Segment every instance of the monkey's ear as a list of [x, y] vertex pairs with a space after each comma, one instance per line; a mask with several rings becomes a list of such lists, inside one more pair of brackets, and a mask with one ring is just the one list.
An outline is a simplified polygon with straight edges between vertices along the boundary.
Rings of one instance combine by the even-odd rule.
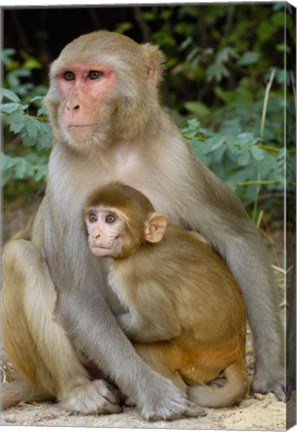
[[168, 221], [168, 217], [166, 214], [160, 213], [152, 213], [149, 217], [145, 224], [145, 239], [148, 241], [152, 243], [156, 243], [162, 240], [163, 237], [167, 226]]
[[164, 68], [165, 58], [164, 54], [160, 51], [158, 47], [148, 43], [143, 45], [144, 53], [146, 60], [145, 64], [147, 65], [148, 71], [148, 77], [155, 87], [157, 87], [161, 81], [163, 77], [163, 72]]

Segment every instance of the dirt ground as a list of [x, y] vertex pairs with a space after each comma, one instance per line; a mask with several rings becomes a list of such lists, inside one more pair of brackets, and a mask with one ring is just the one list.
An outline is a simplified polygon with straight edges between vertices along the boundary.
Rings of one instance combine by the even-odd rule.
[[2, 413], [1, 420], [1, 424], [13, 426], [19, 425], [26, 426], [59, 426], [92, 427], [141, 428], [190, 429], [203, 430], [207, 429], [216, 430], [225, 429], [234, 430], [284, 430], [286, 427], [286, 405], [282, 402], [277, 401], [274, 395], [270, 394], [264, 396], [257, 394], [252, 397], [248, 397], [238, 406], [233, 408], [217, 409], [207, 409], [207, 416], [195, 419], [182, 419], [169, 422], [162, 421], [153, 423], [144, 422], [135, 408], [126, 408], [123, 413], [110, 415], [98, 416], [70, 416], [56, 405], [48, 403], [42, 403], [33, 405], [23, 404]]
[[[85, 416], [71, 415], [60, 409], [57, 404], [48, 403], [28, 404], [22, 403], [15, 407], [2, 412], [0, 423], [7, 426], [59, 426], [113, 428], [140, 428], [175, 429], [218, 430], [222, 429], [233, 430], [286, 430], [286, 417], [296, 410], [296, 397], [295, 392], [288, 404], [278, 401], [273, 394], [263, 395], [259, 394], [249, 395], [236, 407], [221, 409], [208, 409], [206, 417], [181, 419], [171, 422], [162, 421], [153, 423], [144, 422], [135, 408], [125, 408], [123, 412], [119, 414], [98, 416]], [[19, 229], [25, 226], [25, 222], [36, 207], [36, 202], [25, 204], [4, 207], [4, 241]], [[273, 252], [274, 262], [277, 266], [281, 267], [283, 245], [277, 232], [275, 238], [269, 238], [269, 242], [274, 243]], [[250, 330], [248, 330], [247, 347], [247, 364], [249, 379], [251, 383], [253, 373], [254, 353]], [[279, 284], [279, 301], [282, 317], [284, 317], [285, 304], [282, 283]], [[277, 279], [280, 277], [279, 272], [276, 273]]]
[[[22, 403], [15, 407], [2, 412], [0, 423], [7, 426], [59, 426], [113, 428], [151, 428], [164, 429], [227, 430], [286, 430], [286, 417], [296, 409], [296, 397], [295, 392], [288, 404], [278, 401], [273, 394], [263, 395], [259, 394], [249, 395], [237, 406], [231, 408], [217, 409], [208, 409], [206, 417], [181, 419], [170, 422], [163, 421], [152, 423], [144, 422], [136, 408], [125, 408], [122, 413], [113, 415], [89, 416], [71, 415], [59, 408], [58, 404], [48, 403], [28, 404]], [[252, 378], [254, 360], [253, 355], [253, 346], [250, 331], [248, 328], [247, 349], [247, 365], [250, 382]]]

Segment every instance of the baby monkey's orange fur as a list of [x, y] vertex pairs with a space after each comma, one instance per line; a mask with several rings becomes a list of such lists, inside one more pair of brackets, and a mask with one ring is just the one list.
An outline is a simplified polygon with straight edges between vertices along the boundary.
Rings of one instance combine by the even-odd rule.
[[[108, 278], [109, 284], [120, 300], [124, 311], [117, 316], [120, 326], [134, 344], [140, 356], [157, 371], [169, 378], [183, 390], [188, 390], [189, 398], [201, 406], [214, 407], [222, 407], [234, 404], [243, 398], [248, 388], [245, 361], [246, 314], [243, 296], [239, 287], [225, 263], [198, 235], [168, 223], [168, 217], [161, 213], [156, 213], [151, 203], [141, 192], [120, 183], [114, 182], [102, 188], [95, 190], [86, 202], [84, 212], [89, 238], [89, 244], [93, 253], [99, 256], [112, 256], [113, 260], [110, 265]], [[211, 381], [217, 378], [223, 371], [226, 379], [223, 386], [206, 385]]]

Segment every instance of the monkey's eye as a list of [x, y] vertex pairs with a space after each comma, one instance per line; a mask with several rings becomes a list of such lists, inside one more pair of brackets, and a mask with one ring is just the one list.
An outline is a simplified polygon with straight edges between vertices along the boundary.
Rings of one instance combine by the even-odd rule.
[[116, 215], [115, 215], [111, 213], [107, 215], [105, 219], [106, 223], [111, 224], [115, 222], [117, 218]]
[[90, 223], [92, 223], [97, 222], [98, 218], [96, 213], [93, 212], [88, 214], [88, 219]]
[[105, 74], [101, 71], [91, 70], [90, 72], [89, 70], [88, 77], [89, 79], [94, 80], [98, 79], [104, 75]]
[[75, 79], [75, 74], [73, 72], [69, 71], [65, 71], [63, 75], [63, 77], [66, 81], [70, 81]]

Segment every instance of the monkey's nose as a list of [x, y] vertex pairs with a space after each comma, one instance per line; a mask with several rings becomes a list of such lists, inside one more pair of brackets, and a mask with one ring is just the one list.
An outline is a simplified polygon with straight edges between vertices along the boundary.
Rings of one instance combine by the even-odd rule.
[[72, 105], [68, 105], [67, 108], [67, 110], [72, 111], [76, 111], [80, 109], [80, 105], [78, 104], [73, 106]]

